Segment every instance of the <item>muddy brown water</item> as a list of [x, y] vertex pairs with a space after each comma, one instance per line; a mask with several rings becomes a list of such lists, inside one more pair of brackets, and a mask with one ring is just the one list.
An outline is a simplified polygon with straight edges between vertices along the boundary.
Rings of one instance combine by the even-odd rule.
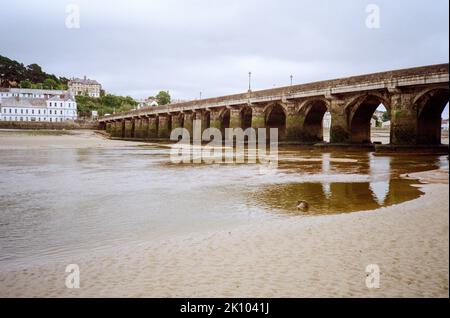
[[[295, 147], [280, 147], [278, 168], [266, 170], [259, 164], [170, 164], [168, 148], [156, 145], [119, 147], [112, 149], [61, 149], [3, 150], [0, 155], [0, 268], [11, 266], [27, 266], [31, 263], [41, 263], [57, 259], [76, 261], [75, 255], [145, 243], [152, 240], [209, 230], [229, 228], [255, 220], [332, 214], [375, 209], [415, 199], [421, 195], [418, 181], [401, 179], [401, 174], [435, 169], [448, 166], [447, 156], [405, 157], [378, 157], [366, 152], [331, 152]], [[306, 213], [295, 208], [298, 200], [307, 200], [311, 208]]]

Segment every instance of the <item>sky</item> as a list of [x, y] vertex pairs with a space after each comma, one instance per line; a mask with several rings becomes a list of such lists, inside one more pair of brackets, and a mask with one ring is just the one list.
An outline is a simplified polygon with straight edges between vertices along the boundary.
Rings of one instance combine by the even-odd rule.
[[[291, 74], [295, 84], [395, 69], [449, 62], [449, 0], [347, 0], [343, 1], [327, 0], [124, 0], [17, 0], [13, 1], [1, 0], [0, 11], [0, 54], [27, 64], [38, 63], [47, 72], [66, 77], [87, 77], [98, 80], [107, 92], [141, 98], [154, 95], [161, 90], [168, 90], [174, 99], [193, 99], [201, 97], [211, 97], [241, 92], [248, 90], [248, 72], [252, 72], [251, 86], [253, 90], [289, 85]], [[447, 108], [443, 117], [449, 117]]]

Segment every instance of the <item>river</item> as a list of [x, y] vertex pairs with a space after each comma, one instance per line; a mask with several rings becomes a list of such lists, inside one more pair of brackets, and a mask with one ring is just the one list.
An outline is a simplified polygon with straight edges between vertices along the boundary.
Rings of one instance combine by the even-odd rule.
[[[257, 219], [304, 217], [375, 209], [414, 199], [422, 195], [417, 181], [400, 178], [402, 174], [448, 167], [447, 156], [421, 156], [379, 157], [367, 152], [327, 152], [315, 149], [294, 147], [279, 147], [279, 168], [267, 172], [257, 164], [174, 164], [170, 162], [168, 145], [126, 143], [119, 146], [70, 148], [45, 146], [38, 148], [6, 147], [0, 153], [0, 267], [23, 267], [55, 260], [62, 260], [69, 255], [89, 253], [143, 243], [147, 241], [177, 235], [236, 226]], [[308, 211], [297, 210], [297, 200], [306, 200], [310, 206]]]

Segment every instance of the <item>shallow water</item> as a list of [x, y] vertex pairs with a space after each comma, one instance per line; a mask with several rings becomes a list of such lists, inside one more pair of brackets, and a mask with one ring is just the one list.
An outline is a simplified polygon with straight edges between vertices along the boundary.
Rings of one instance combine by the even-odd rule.
[[[268, 171], [258, 164], [205, 165], [201, 164], [176, 165], [169, 162], [169, 148], [153, 145], [144, 147], [132, 146], [110, 149], [65, 149], [3, 150], [0, 155], [0, 267], [27, 265], [66, 258], [70, 256], [146, 242], [176, 235], [229, 227], [257, 219], [300, 217], [374, 209], [414, 199], [421, 195], [417, 181], [400, 179], [400, 174], [434, 169], [449, 165], [446, 157], [377, 157], [370, 153], [330, 153], [293, 147], [281, 147], [278, 169]], [[308, 200], [310, 211], [302, 212], [296, 208], [297, 200]]]

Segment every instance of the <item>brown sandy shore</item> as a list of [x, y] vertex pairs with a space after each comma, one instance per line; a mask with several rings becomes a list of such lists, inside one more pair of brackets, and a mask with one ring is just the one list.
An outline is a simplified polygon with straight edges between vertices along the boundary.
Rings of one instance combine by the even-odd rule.
[[[421, 185], [425, 195], [413, 201], [373, 211], [338, 215], [297, 218], [286, 218], [267, 221], [255, 221], [236, 228], [177, 237], [166, 240], [149, 242], [138, 246], [126, 247], [106, 253], [97, 253], [75, 260], [81, 271], [81, 289], [70, 290], [65, 287], [65, 268], [68, 264], [56, 263], [20, 269], [0, 269], [0, 297], [248, 297], [449, 297], [449, 200], [448, 171], [436, 170], [410, 175], [421, 179], [428, 184]], [[365, 284], [366, 274], [365, 269], [368, 264], [378, 264], [381, 271], [380, 289], [368, 289]]]

